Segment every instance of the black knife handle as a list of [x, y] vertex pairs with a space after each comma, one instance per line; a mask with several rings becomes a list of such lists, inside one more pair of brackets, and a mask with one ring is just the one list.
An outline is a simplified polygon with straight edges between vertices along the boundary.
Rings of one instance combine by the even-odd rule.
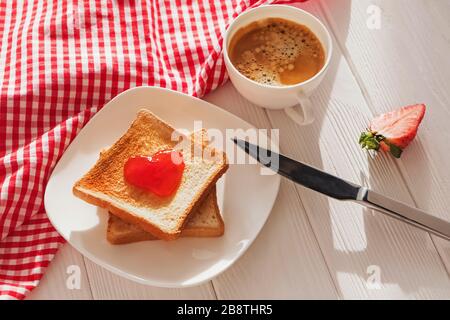
[[279, 174], [288, 178], [306, 187], [339, 200], [356, 200], [359, 192], [360, 186], [354, 184], [312, 167], [295, 161], [280, 154], [280, 163]]

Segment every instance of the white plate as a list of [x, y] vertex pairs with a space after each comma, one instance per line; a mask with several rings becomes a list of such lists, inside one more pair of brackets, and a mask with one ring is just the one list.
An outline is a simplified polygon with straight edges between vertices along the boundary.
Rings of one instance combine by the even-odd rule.
[[117, 246], [109, 244], [106, 239], [107, 211], [88, 204], [74, 196], [71, 190], [73, 185], [97, 160], [100, 150], [111, 145], [126, 131], [139, 109], [145, 107], [175, 127], [192, 130], [194, 121], [201, 120], [205, 128], [217, 128], [224, 132], [225, 129], [252, 128], [250, 124], [223, 110], [207, 102], [176, 92], [164, 89], [151, 87], [140, 87], [127, 90], [113, 99], [89, 121], [65, 152], [52, 174], [45, 192], [45, 205], [49, 218], [56, 229], [69, 243], [90, 260], [119, 275], [144, 284], [165, 287], [185, 287], [199, 284], [216, 276], [234, 263], [248, 248], [262, 228], [271, 210], [279, 188], [280, 178], [276, 175], [260, 175], [260, 165], [231, 165], [225, 176], [218, 183], [218, 198], [225, 224], [225, 235], [218, 238], [183, 238], [172, 242], [150, 241]]

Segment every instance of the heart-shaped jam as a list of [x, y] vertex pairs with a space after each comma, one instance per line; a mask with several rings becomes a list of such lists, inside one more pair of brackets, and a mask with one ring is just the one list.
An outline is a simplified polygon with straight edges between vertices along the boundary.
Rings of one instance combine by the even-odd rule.
[[180, 184], [185, 165], [181, 152], [170, 150], [163, 150], [156, 153], [152, 157], [138, 156], [129, 158], [124, 166], [124, 177], [127, 182], [135, 186], [149, 191], [160, 197], [166, 197], [174, 194]]

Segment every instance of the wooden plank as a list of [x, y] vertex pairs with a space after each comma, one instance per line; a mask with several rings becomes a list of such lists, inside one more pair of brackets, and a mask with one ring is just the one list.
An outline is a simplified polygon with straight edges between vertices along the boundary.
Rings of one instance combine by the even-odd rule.
[[[92, 296], [86, 270], [84, 264], [83, 257], [72, 247], [68, 244], [65, 244], [58, 252], [45, 273], [38, 287], [31, 292], [27, 297], [27, 299], [34, 300], [39, 300], [56, 299], [54, 300], [67, 299], [73, 300], [80, 299], [91, 299]], [[71, 289], [67, 285], [67, 281], [73, 271], [71, 271], [70, 266], [74, 266], [79, 267], [80, 273], [80, 289], [75, 288]]]
[[[450, 43], [448, 33], [450, 29], [450, 2], [446, 0], [427, 1], [423, 0], [373, 1], [366, 0], [358, 1], [340, 0], [323, 2], [329, 20], [346, 55], [352, 62], [353, 71], [357, 76], [373, 114], [385, 113], [395, 107], [422, 102], [428, 105], [427, 113], [416, 140], [408, 149], [397, 163], [417, 206], [442, 218], [450, 221], [450, 169], [450, 149], [448, 143], [450, 136], [448, 121], [450, 114], [450, 92], [447, 87], [450, 77], [450, 65], [449, 61]], [[372, 10], [380, 9], [381, 27], [378, 31], [367, 28], [366, 23], [368, 18], [367, 9], [370, 5], [377, 5]], [[433, 237], [441, 256], [450, 272], [450, 242]], [[348, 13], [343, 14], [342, 7], [348, 7]]]
[[200, 286], [183, 289], [170, 289], [153, 287], [139, 284], [116, 275], [99, 266], [85, 258], [86, 267], [89, 275], [92, 293], [94, 299], [110, 300], [117, 299], [134, 299], [138, 300], [157, 299], [192, 299], [196, 300], [215, 299], [214, 291], [210, 282]]
[[[372, 212], [354, 204], [335, 201], [298, 186], [299, 193], [339, 293], [342, 297], [355, 299], [372, 298], [402, 299], [407, 298], [450, 298], [450, 283], [444, 266], [428, 234], [402, 223]], [[331, 68], [326, 80], [312, 98], [315, 108], [316, 122], [310, 127], [299, 127], [289, 120], [282, 111], [270, 111], [269, 115], [273, 128], [280, 128], [280, 139], [281, 149], [292, 156], [354, 182], [366, 184], [376, 190], [392, 195], [405, 202], [412, 203], [408, 190], [394, 160], [389, 157], [380, 157], [373, 160], [360, 149], [357, 143], [360, 131], [365, 128], [372, 113], [350, 68], [338, 45], [336, 45]], [[379, 287], [367, 284], [370, 278], [368, 272], [375, 268], [381, 271]], [[324, 19], [318, 2], [312, 1], [301, 6]]]
[[273, 211], [260, 235], [246, 254], [228, 271], [213, 280], [214, 286], [219, 299], [337, 299], [338, 295], [311, 228], [305, 215], [305, 211], [291, 182], [283, 181], [281, 185], [279, 196]]
[[[336, 298], [337, 294], [319, 247], [307, 218], [302, 204], [299, 199], [293, 183], [283, 181], [279, 195], [271, 215], [262, 231], [248, 251], [235, 265], [212, 281], [219, 299], [298, 298]], [[252, 105], [238, 94], [229, 82], [222, 88], [206, 97], [207, 100], [233, 113], [260, 128], [271, 128], [266, 112], [262, 109]]]

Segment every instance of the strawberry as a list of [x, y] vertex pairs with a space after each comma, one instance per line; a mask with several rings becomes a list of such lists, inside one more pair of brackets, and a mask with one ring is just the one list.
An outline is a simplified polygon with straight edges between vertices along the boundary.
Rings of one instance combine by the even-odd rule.
[[378, 151], [380, 148], [385, 151], [389, 151], [394, 157], [399, 158], [404, 150], [416, 136], [420, 124], [425, 114], [426, 106], [423, 104], [418, 104], [404, 107], [379, 116], [372, 120], [367, 131], [361, 134], [359, 142], [363, 149]]

